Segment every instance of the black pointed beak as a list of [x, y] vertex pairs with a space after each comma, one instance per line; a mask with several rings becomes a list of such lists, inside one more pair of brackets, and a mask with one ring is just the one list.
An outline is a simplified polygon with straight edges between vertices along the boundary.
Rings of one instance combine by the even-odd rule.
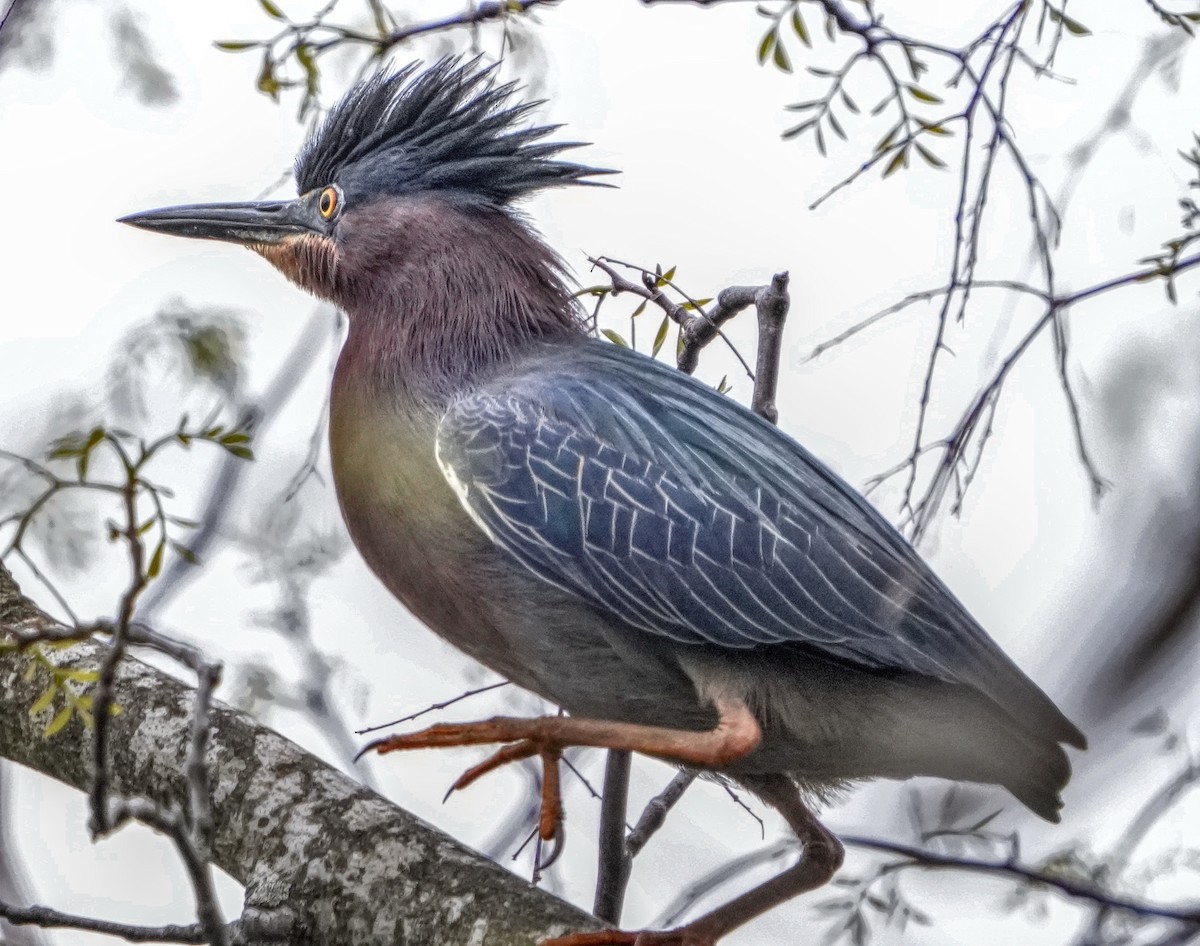
[[200, 204], [163, 208], [127, 215], [117, 221], [146, 230], [184, 237], [215, 240], [243, 244], [277, 244], [290, 237], [308, 234], [326, 234], [324, 223], [310, 201], [301, 199], [286, 202], [276, 201]]

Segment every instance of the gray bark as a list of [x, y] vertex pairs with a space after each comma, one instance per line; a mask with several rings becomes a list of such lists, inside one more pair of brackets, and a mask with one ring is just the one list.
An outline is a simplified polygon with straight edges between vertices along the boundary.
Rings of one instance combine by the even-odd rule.
[[[518, 878], [337, 771], [244, 714], [219, 705], [212, 709], [213, 727], [209, 753], [214, 821], [212, 861], [247, 889], [239, 934], [253, 941], [281, 937], [289, 943], [430, 946], [531, 946], [543, 938], [598, 927], [596, 920]], [[112, 791], [164, 803], [181, 802], [185, 792], [182, 774], [193, 695], [190, 687], [134, 658], [121, 665], [115, 696], [122, 712], [112, 720]], [[86, 792], [90, 781], [91, 734], [77, 718], [49, 739], [42, 735], [54, 706], [33, 717], [28, 710], [48, 684], [39, 671], [26, 680], [31, 658], [14, 650], [0, 650], [0, 757], [9, 758]], [[11, 630], [38, 631], [58, 626], [23, 596], [0, 564], [0, 642]], [[46, 652], [55, 663], [96, 670], [105, 648], [92, 641]]]

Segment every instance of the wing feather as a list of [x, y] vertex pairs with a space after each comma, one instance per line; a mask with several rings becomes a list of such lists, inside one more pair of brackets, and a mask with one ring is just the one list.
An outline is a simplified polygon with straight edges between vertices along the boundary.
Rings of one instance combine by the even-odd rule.
[[438, 457], [472, 517], [496, 543], [538, 576], [635, 628], [684, 644], [713, 644], [736, 650], [785, 642], [802, 643], [873, 670], [912, 672], [976, 688], [1033, 729], [1050, 728], [1057, 738], [1078, 744], [1083, 737], [1042, 692], [1009, 660], [906, 542], [865, 500], [790, 438], [733, 402], [683, 374], [616, 346], [587, 341], [566, 357], [560, 351], [528, 363], [455, 401], [438, 428]]

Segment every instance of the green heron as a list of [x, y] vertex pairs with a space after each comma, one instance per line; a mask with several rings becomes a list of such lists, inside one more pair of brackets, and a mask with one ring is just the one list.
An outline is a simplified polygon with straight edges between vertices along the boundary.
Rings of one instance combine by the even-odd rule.
[[421, 72], [414, 66], [358, 84], [332, 111], [297, 159], [297, 200], [172, 207], [122, 218], [145, 230], [245, 244], [304, 288], [346, 310], [350, 329], [333, 378], [329, 440], [337, 493], [351, 537], [376, 576], [425, 624], [469, 655], [567, 711], [565, 716], [447, 724], [373, 743], [377, 750], [496, 744], [500, 751], [458, 779], [459, 787], [508, 761], [539, 756], [546, 767], [541, 833], [558, 838], [557, 760], [568, 745], [630, 750], [725, 777], [780, 811], [804, 847], [797, 865], [676, 931], [574, 934], [556, 945], [705, 946], [782, 901], [827, 882], [842, 862], [842, 847], [809, 808], [859, 779], [929, 776], [1002, 785], [1041, 817], [1056, 822], [1070, 767], [1060, 742], [1084, 748], [1083, 734], [999, 648], [899, 533], [855, 491], [787, 435], [716, 390], [648, 357], [590, 336], [559, 259], [511, 204], [538, 189], [592, 180], [600, 171], [557, 157], [569, 145], [545, 140], [553, 129], [525, 125], [529, 107], [477, 63], [444, 60]]

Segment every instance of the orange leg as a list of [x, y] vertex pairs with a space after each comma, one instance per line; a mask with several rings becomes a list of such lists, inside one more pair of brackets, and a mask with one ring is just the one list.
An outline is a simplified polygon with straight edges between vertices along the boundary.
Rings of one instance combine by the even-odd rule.
[[544, 765], [542, 812], [539, 821], [539, 833], [544, 841], [556, 837], [562, 814], [557, 763], [563, 748], [582, 746], [637, 751], [689, 766], [718, 769], [753, 750], [761, 740], [761, 728], [745, 703], [734, 699], [717, 699], [718, 722], [714, 730], [698, 732], [599, 720], [557, 716], [528, 719], [497, 717], [487, 721], [458, 724], [439, 724], [416, 733], [385, 737], [371, 743], [363, 750], [384, 753], [411, 749], [503, 743], [503, 747], [488, 759], [465, 772], [453, 785], [451, 791], [465, 787], [481, 776], [507, 763], [539, 755]]
[[802, 858], [798, 863], [770, 880], [690, 923], [673, 930], [629, 932], [615, 930], [567, 935], [544, 941], [540, 946], [711, 946], [732, 930], [793, 897], [821, 886], [830, 880], [843, 861], [843, 846], [807, 809], [790, 779], [778, 774], [741, 779], [743, 783], [782, 814], [803, 845]]

